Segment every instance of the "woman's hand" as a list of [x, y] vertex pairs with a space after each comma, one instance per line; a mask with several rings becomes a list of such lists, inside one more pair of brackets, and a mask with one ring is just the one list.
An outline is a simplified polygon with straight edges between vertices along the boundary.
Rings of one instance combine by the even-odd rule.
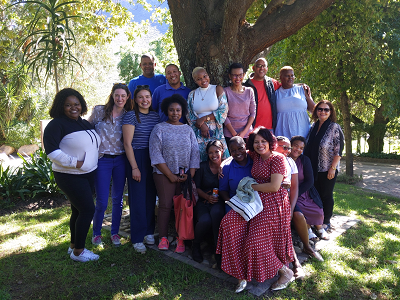
[[183, 174], [183, 175], [179, 177], [179, 181], [181, 182], [185, 182], [187, 179], [188, 175], [187, 174]]
[[336, 170], [334, 170], [331, 168], [329, 168], [327, 178], [329, 180], [333, 179], [335, 176]]
[[217, 203], [219, 198], [219, 197], [220, 196], [216, 195], [211, 194], [213, 195], [208, 195], [208, 198], [206, 199], [208, 203], [213, 204]]
[[199, 118], [196, 120], [195, 127], [199, 129], [200, 129], [204, 123], [204, 118]]
[[141, 173], [139, 169], [137, 168], [136, 168], [132, 170], [132, 178], [136, 181], [140, 182], [141, 180]]
[[236, 134], [238, 135], [235, 136], [239, 136], [243, 138], [245, 137], [246, 133], [245, 131], [242, 131]]
[[223, 170], [221, 166], [218, 171], [218, 178], [220, 179], [224, 177]]
[[303, 84], [303, 87], [306, 99], [307, 98], [311, 98], [311, 91], [310, 87], [306, 84]]
[[201, 133], [202, 137], [207, 138], [209, 137], [209, 128], [204, 122], [201, 126]]
[[175, 183], [182, 182], [179, 180], [181, 180], [179, 176], [171, 173], [171, 175], [167, 177], [170, 181], [171, 183]]

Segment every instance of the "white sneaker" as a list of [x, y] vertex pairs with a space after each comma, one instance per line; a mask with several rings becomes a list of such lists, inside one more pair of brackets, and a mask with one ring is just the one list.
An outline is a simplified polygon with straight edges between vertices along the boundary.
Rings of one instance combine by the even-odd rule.
[[144, 243], [150, 245], [154, 245], [155, 243], [154, 235], [146, 235], [144, 238]]
[[68, 255], [70, 255], [73, 251], [73, 249], [69, 247], [67, 251]]
[[73, 254], [75, 253], [73, 252], [71, 253], [70, 258], [75, 261], [81, 262], [85, 262], [94, 260], [98, 260], [99, 259], [99, 255], [95, 254], [94, 253], [90, 251], [85, 248], [81, 253], [81, 254], [77, 256]]
[[144, 254], [146, 251], [146, 246], [142, 243], [137, 243], [133, 244], [133, 246], [135, 250], [136, 251], [142, 254]]

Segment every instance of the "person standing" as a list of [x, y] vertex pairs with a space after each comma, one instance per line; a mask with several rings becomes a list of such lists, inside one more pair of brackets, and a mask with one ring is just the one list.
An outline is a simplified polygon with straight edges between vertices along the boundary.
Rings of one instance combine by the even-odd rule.
[[281, 85], [278, 81], [265, 75], [268, 70], [268, 64], [265, 58], [260, 58], [256, 60], [253, 69], [254, 73], [250, 75], [250, 78], [244, 83], [244, 87], [245, 86], [253, 88], [254, 93], [255, 97], [256, 107], [256, 114], [255, 119], [253, 124], [253, 128], [257, 127], [262, 126], [270, 130], [275, 130], [276, 124], [277, 113], [275, 92]]
[[118, 234], [121, 220], [123, 203], [123, 193], [126, 179], [125, 172], [126, 158], [122, 136], [122, 120], [125, 113], [133, 108], [131, 96], [127, 86], [121, 83], [117, 83], [113, 85], [111, 93], [106, 104], [95, 106], [91, 115], [88, 120], [95, 128], [101, 139], [99, 151], [100, 155], [98, 166], [95, 186], [96, 194], [96, 208], [93, 220], [93, 232], [92, 243], [99, 246], [102, 242], [101, 231], [104, 213], [107, 208], [110, 191], [110, 180], [112, 179], [111, 193], [112, 201], [112, 213], [111, 240], [113, 245], [117, 247], [121, 245], [120, 238]]
[[139, 85], [134, 92], [134, 110], [126, 113], [123, 119], [122, 126], [124, 146], [128, 162], [126, 166], [126, 170], [128, 186], [128, 195], [130, 211], [131, 237], [131, 241], [135, 250], [142, 254], [146, 252], [146, 248], [143, 242], [150, 245], [154, 244], [155, 214], [156, 189], [153, 178], [153, 170], [150, 159], [149, 150], [149, 143], [150, 135], [155, 125], [159, 123], [159, 115], [151, 108], [151, 92], [148, 86]]
[[[164, 114], [161, 108], [161, 104], [164, 99], [173, 95], [174, 94], [178, 94], [182, 96], [186, 101], [191, 90], [183, 84], [180, 80], [181, 73], [178, 67], [174, 64], [168, 64], [165, 69], [165, 74], [167, 81], [166, 83], [157, 87], [154, 91], [152, 101], [152, 106], [154, 110], [158, 113], [160, 117], [160, 121], [163, 122], [168, 120], [168, 116]], [[186, 123], [184, 114], [180, 120], [181, 123]]]
[[71, 238], [68, 253], [73, 261], [85, 262], [99, 259], [99, 255], [93, 253], [85, 248], [85, 242], [95, 210], [93, 198], [95, 181], [95, 177], [98, 161], [98, 151], [101, 139], [91, 124], [80, 117], [87, 112], [87, 105], [82, 95], [76, 90], [69, 88], [65, 88], [58, 92], [55, 97], [51, 108], [49, 114], [53, 118], [45, 128], [43, 139], [45, 151], [52, 163], [52, 168], [55, 180], [59, 188], [64, 192], [71, 204], [70, 230]]
[[148, 85], [152, 94], [156, 88], [161, 85], [166, 83], [166, 79], [164, 75], [154, 73], [154, 68], [156, 65], [153, 55], [149, 54], [143, 54], [141, 58], [140, 67], [143, 73], [143, 74], [136, 77], [132, 79], [129, 83], [128, 87], [132, 96], [135, 90], [138, 85]]
[[314, 176], [314, 185], [320, 195], [323, 204], [324, 218], [324, 226], [326, 230], [330, 230], [331, 226], [330, 222], [333, 212], [334, 201], [333, 196], [333, 191], [340, 165], [340, 160], [344, 145], [344, 136], [340, 125], [336, 123], [336, 115], [335, 110], [331, 102], [327, 100], [321, 100], [314, 108], [312, 118], [315, 122], [312, 126], [309, 133], [306, 146], [303, 153], [310, 158]]

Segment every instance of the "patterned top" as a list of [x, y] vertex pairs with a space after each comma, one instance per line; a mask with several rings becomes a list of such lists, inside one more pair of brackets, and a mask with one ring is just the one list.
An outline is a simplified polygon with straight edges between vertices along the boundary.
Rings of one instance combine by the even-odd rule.
[[179, 174], [179, 167], [185, 167], [185, 172], [190, 168], [198, 169], [200, 162], [199, 150], [197, 140], [191, 127], [185, 124], [181, 125], [173, 125], [166, 122], [163, 122], [156, 125], [150, 135], [150, 153], [151, 163], [153, 167], [153, 171], [159, 174], [163, 173], [154, 166], [161, 163], [166, 163], [173, 174]]
[[128, 111], [124, 116], [123, 120], [122, 125], [131, 125], [135, 126], [135, 129], [132, 141], [132, 146], [133, 150], [149, 148], [149, 139], [151, 132], [156, 124], [158, 124], [160, 119], [158, 113], [154, 111], [149, 111], [148, 115], [139, 112], [140, 124], [137, 119], [134, 111]]
[[[228, 110], [228, 106], [227, 99], [225, 93], [222, 93], [218, 98], [218, 108], [211, 112], [215, 115], [215, 120], [206, 121], [205, 124], [209, 127], [210, 131], [210, 138], [205, 138], [201, 136], [201, 131], [195, 126], [196, 120], [200, 117], [197, 111], [194, 110], [194, 105], [195, 101], [201, 101], [200, 97], [198, 97], [197, 89], [192, 91], [191, 91], [188, 97], [188, 110], [187, 119], [188, 123], [192, 128], [195, 134], [197, 141], [199, 145], [200, 155], [201, 161], [206, 161], [208, 157], [206, 151], [205, 153], [206, 146], [209, 141], [219, 140], [224, 146], [224, 151], [223, 158], [229, 157], [229, 154], [223, 132], [223, 124], [227, 116]], [[211, 97], [215, 96], [210, 94]]]
[[125, 152], [123, 143], [122, 134], [122, 120], [125, 113], [120, 116], [113, 118], [111, 113], [111, 119], [103, 120], [104, 116], [104, 105], [98, 105], [93, 108], [92, 115], [87, 120], [94, 126], [97, 133], [101, 139], [101, 143], [99, 149], [99, 153], [101, 157], [104, 154], [119, 155]]

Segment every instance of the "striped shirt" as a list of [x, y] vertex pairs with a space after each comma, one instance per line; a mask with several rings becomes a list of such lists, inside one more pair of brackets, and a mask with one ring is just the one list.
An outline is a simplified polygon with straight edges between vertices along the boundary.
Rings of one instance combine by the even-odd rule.
[[143, 114], [139, 112], [139, 116], [141, 123], [139, 123], [137, 119], [134, 111], [128, 111], [124, 116], [122, 123], [122, 125], [127, 125], [127, 124], [135, 126], [134, 135], [132, 141], [132, 147], [134, 150], [139, 149], [144, 149], [149, 148], [149, 139], [151, 132], [156, 124], [160, 123], [160, 119], [158, 113], [154, 111], [151, 111], [147, 114]]

